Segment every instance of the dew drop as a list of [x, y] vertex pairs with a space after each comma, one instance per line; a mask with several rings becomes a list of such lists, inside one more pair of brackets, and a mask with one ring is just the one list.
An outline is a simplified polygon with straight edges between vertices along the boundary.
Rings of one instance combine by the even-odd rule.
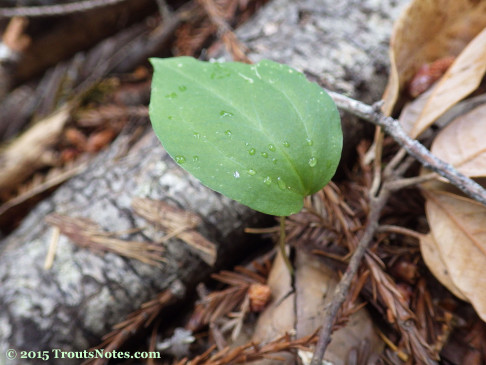
[[183, 92], [187, 90], [187, 87], [185, 85], [181, 85], [177, 88], [182, 92]]
[[268, 147], [269, 150], [273, 152], [277, 151], [276, 150], [276, 149], [275, 145], [271, 144], [269, 144]]
[[287, 186], [284, 180], [280, 177], [277, 178], [277, 183], [278, 187], [282, 190], [284, 190], [288, 187]]
[[186, 158], [184, 156], [178, 155], [176, 157], [175, 155], [175, 160], [178, 164], [182, 164], [186, 162]]
[[266, 152], [261, 152], [261, 156], [264, 158], [268, 158], [268, 153]]
[[234, 114], [230, 112], [223, 110], [221, 110], [219, 114], [220, 114], [221, 117], [232, 117]]
[[315, 167], [317, 164], [317, 159], [315, 157], [311, 157], [308, 162], [309, 166], [311, 167]]
[[226, 130], [225, 133], [226, 136], [231, 136], [232, 134], [233, 133], [229, 130]]
[[179, 66], [179, 68], [183, 66], [183, 64], [182, 63], [178, 63], [177, 66], [178, 68]]
[[290, 143], [288, 141], [284, 141], [283, 144], [283, 146], [287, 148], [290, 147]]
[[169, 121], [170, 120], [173, 120], [174, 117], [172, 116], [168, 116]]
[[254, 148], [252, 148], [248, 151], [250, 155], [255, 155], [256, 151]]
[[240, 176], [239, 172], [237, 171], [236, 170], [233, 174], [233, 175], [235, 178], [239, 178]]
[[278, 164], [277, 163], [278, 160], [275, 158], [273, 158], [272, 161], [274, 164]]
[[329, 169], [331, 168], [332, 164], [332, 162], [331, 161], [327, 161], [326, 164], [326, 168]]
[[193, 132], [193, 135], [195, 139], [200, 139], [200, 133], [198, 132]]
[[254, 176], [256, 173], [257, 172], [253, 169], [250, 169], [247, 171], [249, 175]]
[[199, 160], [199, 156], [195, 155], [193, 157], [193, 162], [198, 162]]
[[174, 92], [171, 93], [164, 96], [169, 99], [173, 99], [177, 97], [177, 94]]
[[267, 176], [268, 177], [265, 177], [263, 181], [264, 183], [265, 184], [269, 186], [270, 184], [271, 186], [272, 181], [271, 177]]
[[306, 139], [306, 143], [308, 146], [312, 146], [314, 143], [312, 139], [308, 138]]

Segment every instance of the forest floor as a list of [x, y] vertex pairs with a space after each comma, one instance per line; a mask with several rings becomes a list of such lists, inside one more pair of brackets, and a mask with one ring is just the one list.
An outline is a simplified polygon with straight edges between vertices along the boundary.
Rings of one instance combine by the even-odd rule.
[[[303, 211], [286, 219], [286, 241], [294, 272], [291, 276], [278, 249], [242, 258], [240, 266], [212, 274], [212, 281], [198, 284], [198, 292], [169, 325], [163, 325], [164, 293], [123, 319], [98, 347], [123, 351], [161, 351], [163, 358], [109, 363], [182, 364], [280, 363], [309, 363], [328, 309], [332, 306], [334, 290], [350, 265], [355, 269], [337, 313], [329, 319], [334, 335], [325, 357], [334, 364], [413, 364], [417, 363], [486, 364], [486, 236], [484, 232], [486, 208], [406, 156], [393, 137], [377, 129], [374, 140], [363, 136], [356, 145], [356, 158], [341, 170], [337, 179], [306, 200]], [[0, 238], [9, 236], [35, 206], [85, 167], [98, 152], [109, 147], [135, 116], [148, 118], [152, 70], [147, 58], [189, 56], [203, 59], [223, 48], [237, 61], [250, 63], [234, 30], [260, 11], [265, 0], [119, 1], [88, 0], [60, 5], [0, 8], [0, 25], [3, 31], [0, 71]], [[486, 172], [485, 133], [484, 81], [486, 46], [484, 10], [451, 2], [443, 13], [463, 15], [445, 18], [430, 26], [426, 14], [434, 14], [440, 1], [422, 7], [417, 0], [396, 22], [391, 53], [395, 59], [381, 111], [399, 118], [405, 131], [428, 147], [434, 155], [452, 164], [458, 171], [483, 185]], [[274, 226], [265, 229], [247, 228], [247, 232], [278, 241], [281, 230], [276, 219]], [[362, 257], [353, 265], [351, 256], [366, 241]], [[431, 34], [428, 42], [418, 45], [420, 32]]]

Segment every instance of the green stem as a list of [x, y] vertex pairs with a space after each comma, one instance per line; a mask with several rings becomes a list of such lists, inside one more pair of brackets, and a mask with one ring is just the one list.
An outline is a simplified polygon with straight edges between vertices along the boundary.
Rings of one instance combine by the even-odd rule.
[[280, 216], [280, 229], [279, 246], [282, 256], [283, 259], [288, 269], [290, 275], [293, 276], [294, 272], [293, 268], [285, 249], [286, 232], [285, 231], [286, 225], [286, 221], [285, 223], [286, 217], [284, 216]]

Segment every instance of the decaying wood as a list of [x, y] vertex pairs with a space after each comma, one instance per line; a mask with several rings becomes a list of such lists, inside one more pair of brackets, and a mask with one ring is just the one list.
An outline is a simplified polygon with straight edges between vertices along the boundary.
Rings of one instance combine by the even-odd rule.
[[71, 218], [70, 225], [78, 220], [75, 231], [66, 229], [66, 219], [58, 223], [69, 236], [91, 242], [93, 227], [82, 232], [81, 218], [89, 220], [106, 231], [115, 232], [129, 231], [138, 228], [144, 231], [121, 238], [128, 240], [144, 242], [158, 242], [165, 237], [162, 231], [134, 213], [131, 206], [134, 199], [143, 197], [170, 202], [201, 217], [202, 222], [197, 228], [200, 234], [215, 245], [219, 260], [226, 261], [242, 256], [237, 252], [252, 247], [242, 236], [243, 227], [251, 223], [256, 213], [202, 186], [176, 166], [164, 151], [156, 137], [150, 132], [125, 156], [121, 153], [126, 147], [127, 136], [119, 138], [109, 151], [101, 153], [87, 170], [60, 188], [52, 198], [40, 204], [24, 222], [20, 228], [2, 243], [0, 255], [0, 308], [0, 348], [27, 348], [33, 351], [58, 348], [68, 351], [87, 349], [99, 343], [100, 338], [111, 330], [111, 326], [160, 292], [177, 283], [185, 290], [205, 276], [213, 269], [189, 251], [177, 236], [165, 243], [163, 258], [167, 261], [158, 266], [149, 265], [111, 253], [98, 254], [76, 245], [65, 235], [61, 234], [51, 270], [44, 270], [44, 263], [53, 230], [52, 226], [45, 223], [46, 216], [54, 212]]
[[[58, 229], [59, 233], [64, 235], [74, 243], [81, 247], [90, 249], [98, 253], [112, 252], [124, 257], [138, 260], [149, 265], [158, 265], [166, 261], [163, 257], [164, 248], [156, 242], [146, 242], [123, 240], [113, 237], [116, 233], [103, 231], [98, 224], [87, 218], [77, 217], [75, 218], [54, 213], [46, 216], [45, 221]], [[58, 235], [56, 229], [52, 243], [57, 247]], [[140, 230], [136, 228], [134, 231]]]
[[[32, 35], [33, 39], [29, 48], [22, 54], [16, 66], [16, 75], [17, 81], [24, 81], [41, 73], [46, 69], [73, 55], [80, 49], [91, 47], [101, 40], [123, 29], [129, 25], [142, 19], [154, 10], [155, 4], [150, 0], [124, 0], [124, 2], [70, 15], [47, 19], [35, 19], [29, 18], [30, 22], [38, 25], [44, 23], [50, 25], [47, 32], [37, 32]], [[24, 16], [31, 16], [27, 12]], [[39, 9], [31, 6], [30, 9]], [[18, 8], [9, 10], [22, 10]]]
[[5, 150], [0, 152], [0, 168], [2, 172], [0, 175], [0, 191], [7, 192], [18, 186], [22, 181], [34, 171], [41, 167], [52, 165], [52, 151], [49, 150], [58, 140], [61, 133], [70, 116], [70, 106], [66, 105], [40, 122], [26, 133], [14, 143], [8, 146]]
[[[159, 242], [164, 236], [160, 229], [135, 214], [132, 207], [133, 199], [142, 198], [164, 201], [197, 215], [203, 221], [196, 229], [205, 239], [214, 244], [219, 262], [236, 258], [248, 245], [241, 231], [257, 217], [254, 212], [209, 190], [175, 166], [151, 132], [125, 153], [127, 136], [121, 136], [108, 151], [101, 153], [87, 169], [62, 187], [34, 210], [17, 230], [0, 244], [0, 352], [4, 353], [9, 348], [36, 350], [60, 349], [81, 351], [99, 343], [100, 338], [127, 314], [138, 308], [141, 303], [174, 286], [183, 287], [177, 294], [189, 290], [213, 269], [197, 257], [176, 237], [165, 243], [165, 263], [162, 268], [123, 258], [113, 253], [99, 255], [75, 245], [65, 235], [61, 235], [51, 269], [47, 271], [43, 267], [53, 228], [43, 219], [51, 213], [88, 218], [110, 232], [145, 228], [124, 238], [131, 240]], [[303, 71], [310, 77], [328, 88], [340, 91], [367, 102], [379, 99], [386, 81], [387, 57], [387, 42], [398, 7], [408, 1], [387, 1], [275, 0], [262, 9], [254, 19], [234, 33], [249, 50], [248, 56], [252, 61], [267, 58], [286, 63]], [[361, 128], [346, 117], [345, 131], [347, 136], [361, 133]], [[348, 143], [349, 153], [356, 145]], [[68, 364], [65, 358], [61, 363]]]
[[156, 201], [148, 199], [138, 198], [133, 200], [132, 205], [134, 212], [147, 220], [156, 226], [159, 226], [163, 231], [168, 233], [164, 239], [175, 236], [189, 245], [201, 259], [211, 266], [215, 264], [217, 257], [217, 253], [216, 246], [195, 230], [197, 226], [202, 224], [201, 218], [195, 214], [172, 206], [162, 201]]

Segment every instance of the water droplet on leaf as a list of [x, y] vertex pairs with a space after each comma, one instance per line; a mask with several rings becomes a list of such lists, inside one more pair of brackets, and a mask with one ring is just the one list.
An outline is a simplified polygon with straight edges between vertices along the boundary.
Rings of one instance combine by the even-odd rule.
[[282, 190], [284, 190], [288, 187], [287, 186], [284, 180], [280, 177], [277, 178], [277, 183], [278, 187]]
[[268, 177], [265, 177], [263, 181], [264, 183], [265, 184], [269, 186], [270, 184], [271, 186], [272, 181], [271, 177], [267, 176]]
[[169, 99], [173, 99], [177, 97], [177, 94], [174, 92], [171, 93], [164, 96]]
[[240, 175], [238, 171], [235, 171], [233, 175], [235, 178], [239, 178], [240, 176]]
[[268, 147], [269, 150], [273, 152], [277, 151], [276, 150], [276, 149], [275, 145], [271, 144], [269, 144]]
[[254, 176], [256, 173], [257, 172], [253, 169], [249, 169], [248, 172], [249, 175]]
[[200, 133], [196, 132], [193, 132], [193, 134], [194, 138], [199, 139], [200, 139]]
[[311, 167], [315, 167], [317, 164], [317, 159], [315, 157], [311, 157], [308, 162], [309, 166]]
[[186, 162], [186, 158], [184, 156], [178, 155], [176, 157], [175, 155], [175, 160], [178, 164], [182, 164]]
[[283, 146], [287, 148], [290, 147], [290, 143], [288, 141], [284, 141], [283, 144]]
[[275, 158], [273, 158], [272, 161], [274, 164], [278, 164], [277, 163], [278, 160]]
[[226, 136], [231, 136], [232, 134], [233, 133], [229, 130], [226, 130], [225, 133]]
[[262, 152], [261, 155], [262, 157], [267, 158], [268, 158], [268, 153], [264, 152]]
[[177, 88], [182, 92], [183, 92], [187, 90], [187, 87], [183, 85], [181, 85]]
[[196, 162], [200, 161], [199, 160], [199, 156], [195, 155], [193, 157], [193, 161]]
[[234, 114], [230, 112], [222, 110], [220, 112], [220, 116], [223, 117], [232, 117]]
[[252, 148], [248, 151], [250, 155], [255, 155], [256, 151], [254, 148]]
[[314, 142], [313, 141], [313, 140], [308, 138], [306, 139], [306, 143], [308, 146], [312, 146]]

